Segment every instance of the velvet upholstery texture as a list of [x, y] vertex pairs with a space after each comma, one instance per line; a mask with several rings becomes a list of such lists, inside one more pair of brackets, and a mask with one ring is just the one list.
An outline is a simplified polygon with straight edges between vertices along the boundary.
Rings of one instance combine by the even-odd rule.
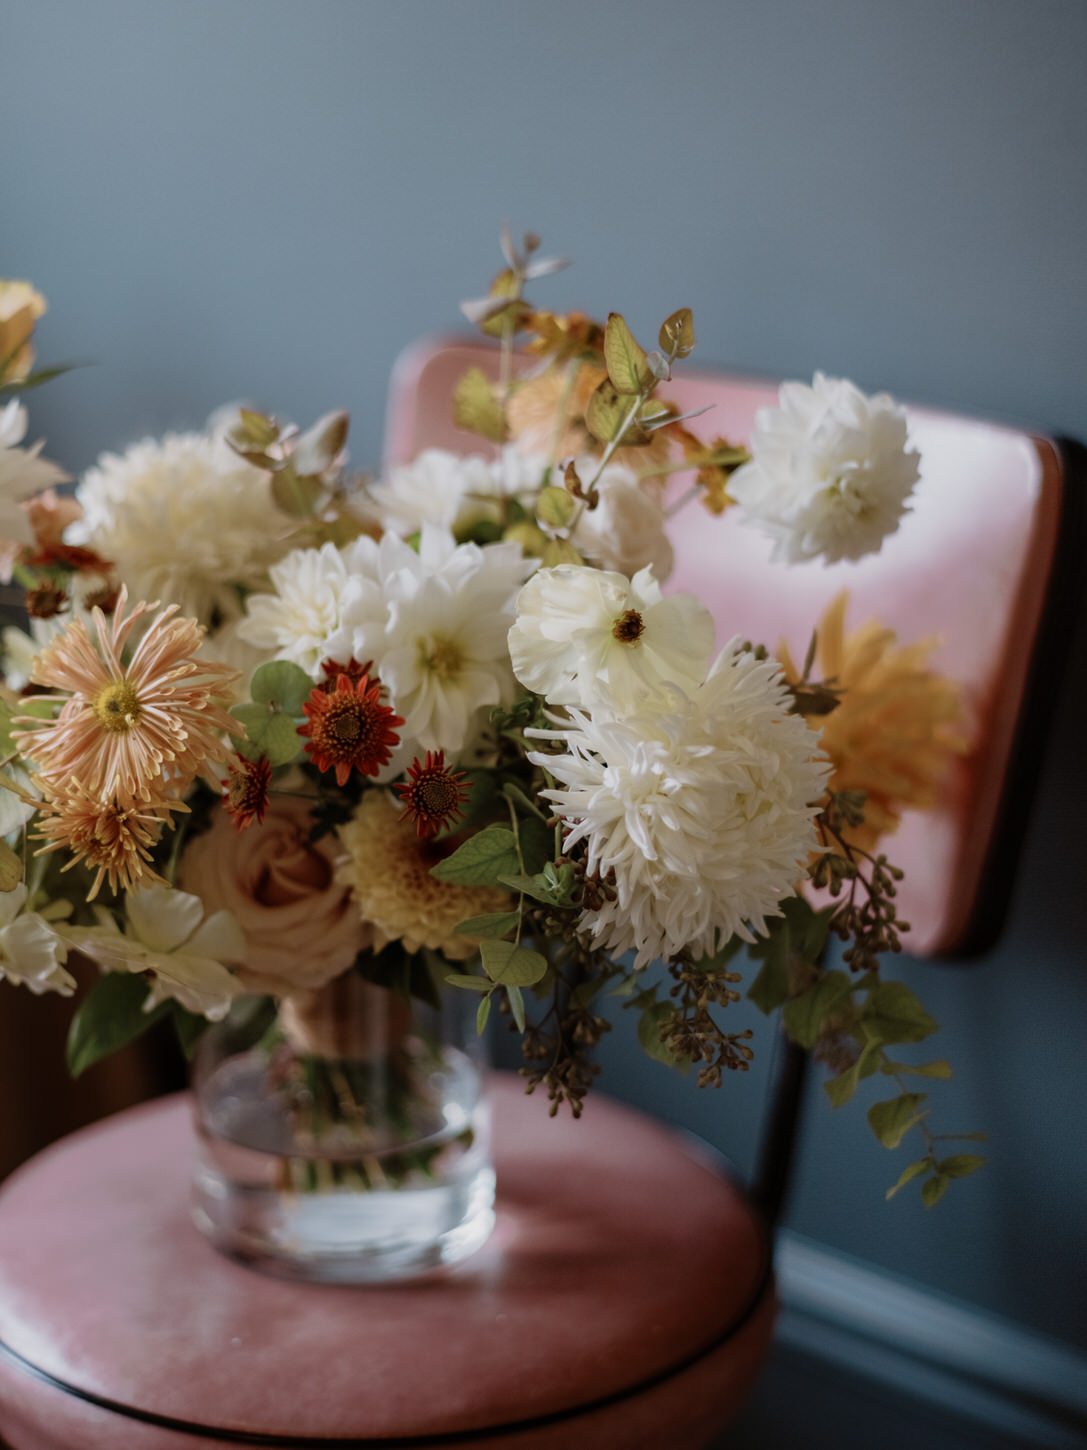
[[178, 1096], [125, 1112], [48, 1150], [14, 1176], [0, 1197], [0, 1431], [16, 1450], [179, 1450], [195, 1444], [490, 1447], [494, 1450], [655, 1450], [705, 1447], [742, 1403], [769, 1340], [774, 1310], [766, 1236], [742, 1192], [684, 1139], [605, 1097], [590, 1099], [582, 1120], [549, 1119], [543, 1096], [526, 1097], [516, 1077], [495, 1074], [495, 1128], [499, 1191], [497, 1228], [483, 1251], [451, 1271], [414, 1284], [363, 1289], [282, 1282], [220, 1257], [188, 1221], [186, 1183], [192, 1132], [187, 1098]]

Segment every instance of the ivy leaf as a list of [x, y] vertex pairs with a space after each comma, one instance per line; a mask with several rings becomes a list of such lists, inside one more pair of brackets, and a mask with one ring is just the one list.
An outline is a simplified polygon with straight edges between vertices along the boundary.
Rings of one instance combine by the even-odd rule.
[[495, 984], [506, 986], [531, 986], [542, 979], [548, 971], [548, 960], [540, 953], [512, 942], [491, 940], [483, 940], [481, 948], [484, 970]]
[[170, 1001], [163, 1001], [150, 1012], [144, 1012], [143, 1006], [151, 987], [143, 975], [124, 972], [106, 972], [95, 984], [82, 1001], [71, 1021], [66, 1046], [66, 1058], [69, 1072], [74, 1079], [96, 1062], [137, 1038], [152, 1025], [171, 1011]]
[[303, 705], [314, 688], [313, 682], [308, 674], [297, 665], [289, 661], [276, 660], [263, 663], [255, 672], [252, 679], [250, 691], [253, 702], [296, 718], [303, 714]]
[[883, 1043], [904, 1043], [920, 1041], [937, 1031], [937, 1023], [925, 1010], [915, 995], [903, 982], [877, 982], [868, 993], [863, 1012], [862, 1029], [868, 1037]]
[[604, 357], [609, 379], [619, 394], [630, 395], [640, 393], [654, 382], [654, 375], [648, 364], [645, 352], [635, 340], [621, 314], [611, 312], [606, 325], [604, 343]]
[[430, 874], [438, 880], [468, 885], [497, 885], [504, 875], [516, 874], [520, 868], [514, 833], [507, 827], [491, 825], [470, 837], [452, 854], [432, 867]]
[[470, 918], [460, 922], [453, 928], [456, 933], [481, 938], [500, 938], [505, 936], [516, 927], [520, 919], [520, 912], [508, 912], [506, 913], [489, 913]]
[[823, 974], [815, 986], [786, 1002], [783, 1015], [784, 1026], [789, 1035], [799, 1046], [809, 1049], [814, 1046], [823, 1022], [853, 990], [855, 980], [843, 971], [831, 971]]
[[899, 1190], [915, 1178], [927, 1171], [932, 1166], [930, 1158], [925, 1157], [910, 1164], [903, 1170], [895, 1184], [886, 1190], [885, 1197], [888, 1201], [897, 1194]]
[[976, 1171], [986, 1163], [987, 1158], [974, 1154], [956, 1154], [939, 1161], [936, 1166], [939, 1173], [949, 1178], [959, 1178], [967, 1176]]
[[877, 1102], [868, 1110], [867, 1119], [874, 1133], [883, 1146], [889, 1149], [897, 1148], [906, 1132], [926, 1114], [917, 1110], [920, 1104], [926, 1100], [927, 1095], [923, 1093], [903, 1093], [893, 1099]]
[[926, 1208], [930, 1208], [940, 1201], [948, 1186], [950, 1179], [941, 1173], [937, 1173], [923, 1184], [921, 1189], [923, 1202]]

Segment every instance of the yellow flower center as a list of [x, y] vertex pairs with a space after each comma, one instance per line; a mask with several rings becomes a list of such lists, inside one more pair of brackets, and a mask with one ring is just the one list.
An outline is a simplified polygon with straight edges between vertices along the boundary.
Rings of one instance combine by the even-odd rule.
[[135, 687], [126, 680], [112, 681], [101, 687], [91, 702], [91, 708], [99, 724], [108, 731], [126, 734], [138, 724], [142, 713]]
[[424, 669], [442, 679], [450, 678], [460, 673], [464, 666], [465, 661], [463, 651], [455, 641], [438, 637], [430, 642], [423, 640], [418, 641], [420, 662]]

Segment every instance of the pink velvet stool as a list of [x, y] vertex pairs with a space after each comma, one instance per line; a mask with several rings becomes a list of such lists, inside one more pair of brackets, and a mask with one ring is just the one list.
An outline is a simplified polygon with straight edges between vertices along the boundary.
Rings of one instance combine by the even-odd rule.
[[193, 1444], [297, 1447], [486, 1447], [490, 1450], [690, 1450], [707, 1446], [741, 1404], [769, 1342], [774, 1309], [767, 1235], [742, 1192], [675, 1134], [605, 1097], [589, 1100], [582, 1121], [550, 1120], [542, 1096], [525, 1097], [515, 1076], [495, 1075], [498, 1223], [481, 1253], [441, 1276], [397, 1287], [347, 1288], [280, 1281], [222, 1258], [188, 1220], [189, 1104], [184, 1096], [159, 1100], [82, 1131], [47, 1150], [13, 1177], [0, 1195], [0, 1432], [15, 1450], [184, 1450]]

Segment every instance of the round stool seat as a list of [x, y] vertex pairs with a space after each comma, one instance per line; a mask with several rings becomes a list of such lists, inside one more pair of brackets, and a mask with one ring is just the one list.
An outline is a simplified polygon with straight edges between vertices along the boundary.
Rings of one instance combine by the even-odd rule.
[[494, 1075], [497, 1227], [480, 1253], [438, 1276], [397, 1286], [342, 1287], [282, 1281], [224, 1259], [188, 1220], [188, 1177], [192, 1132], [187, 1097], [160, 1099], [76, 1134], [43, 1153], [13, 1177], [0, 1195], [0, 1432], [15, 1450], [188, 1450], [197, 1444], [416, 1450], [456, 1446], [495, 1450], [674, 1450], [707, 1446], [741, 1403], [768, 1344], [774, 1310], [766, 1235], [742, 1193], [672, 1132], [613, 1101], [591, 1097], [581, 1121], [549, 1119], [542, 1095], [526, 1097], [516, 1077]]

